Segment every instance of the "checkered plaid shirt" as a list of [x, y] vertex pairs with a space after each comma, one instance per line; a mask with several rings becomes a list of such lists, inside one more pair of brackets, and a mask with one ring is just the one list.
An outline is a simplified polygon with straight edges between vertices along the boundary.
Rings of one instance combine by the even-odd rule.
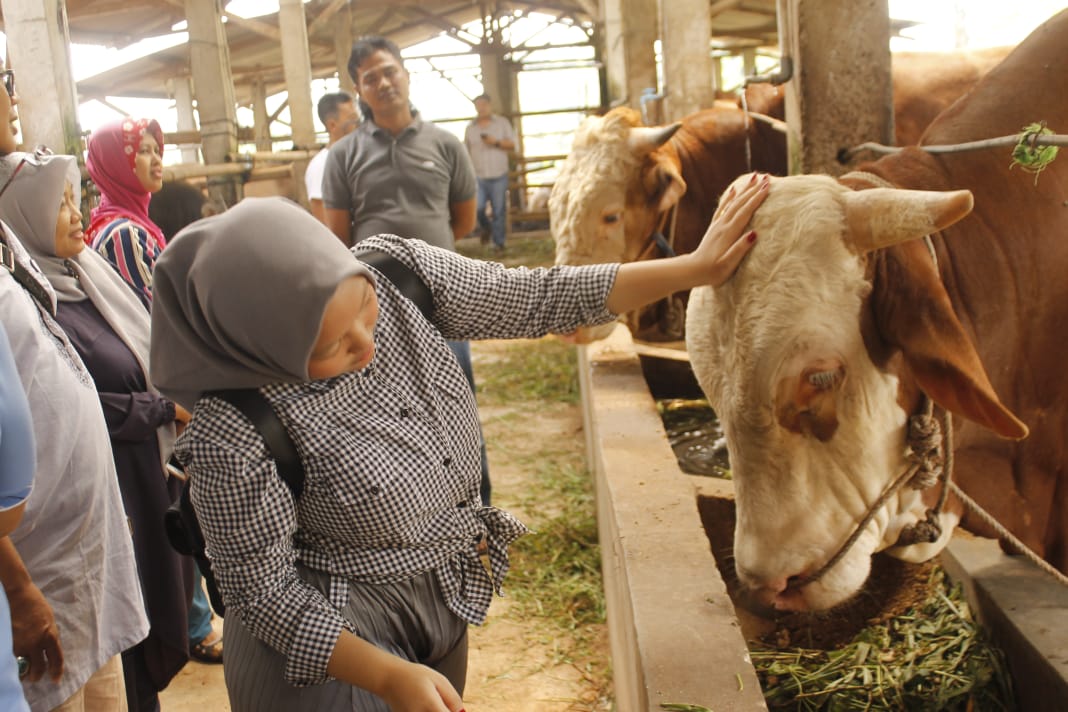
[[[507, 546], [528, 530], [510, 514], [479, 503], [480, 443], [475, 399], [445, 339], [519, 338], [570, 332], [580, 325], [606, 323], [615, 317], [603, 307], [619, 267], [612, 265], [526, 269], [471, 260], [415, 240], [382, 235], [362, 242], [352, 250], [381, 249], [411, 266], [435, 295], [433, 325], [387, 279], [379, 277], [376, 289], [381, 311], [375, 331], [376, 355], [362, 371], [318, 381], [269, 385], [261, 388], [294, 439], [306, 473], [303, 494], [296, 503], [254, 427], [228, 403], [212, 397], [201, 398], [175, 452], [192, 477], [192, 494], [228, 614], [238, 615], [254, 634], [287, 657], [286, 680], [297, 686], [325, 682], [327, 663], [342, 627], [359, 635], [356, 625], [340, 616], [349, 580], [371, 584], [401, 581], [433, 569], [449, 609], [472, 624], [483, 623], [493, 591], [498, 593], [508, 566]], [[297, 577], [296, 561], [332, 575], [325, 595]], [[474, 548], [484, 538], [488, 541], [492, 581]]]

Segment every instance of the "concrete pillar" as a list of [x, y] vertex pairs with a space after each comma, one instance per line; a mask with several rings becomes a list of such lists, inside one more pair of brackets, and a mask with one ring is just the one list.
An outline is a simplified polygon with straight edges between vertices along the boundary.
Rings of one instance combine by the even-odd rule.
[[506, 114], [518, 112], [517, 80], [513, 68], [503, 60], [502, 47], [495, 46], [484, 50], [480, 56], [481, 75], [484, 92], [490, 95], [496, 113]]
[[[197, 102], [197, 109], [202, 141], [201, 148], [205, 164], [225, 163], [233, 152], [237, 152], [237, 135], [236, 112], [229, 51], [221, 18], [222, 11], [221, 0], [185, 0], [189, 37], [190, 61]], [[209, 192], [212, 198], [223, 201], [225, 205], [232, 206], [241, 196], [242, 191], [233, 181], [209, 181]]]
[[[191, 78], [186, 75], [168, 80], [176, 106], [177, 120], [177, 128], [178, 132], [193, 131], [197, 130], [191, 82]], [[199, 163], [199, 153], [197, 145], [186, 145], [180, 146], [182, 163]]]
[[838, 175], [850, 169], [839, 164], [836, 157], [840, 150], [867, 141], [891, 144], [893, 140], [891, 61], [889, 46], [890, 27], [887, 0], [778, 0], [778, 27], [784, 53], [793, 60], [793, 78], [785, 84], [785, 108], [788, 125], [789, 173], [823, 173]]
[[659, 22], [663, 64], [664, 88], [664, 120], [675, 121], [702, 109], [711, 107], [714, 99], [710, 43], [711, 31], [711, 18], [708, 0], [659, 0]]
[[302, 0], [280, 0], [279, 15], [279, 22], [281, 33], [282, 57], [288, 95], [294, 150], [312, 148], [316, 143], [312, 111], [311, 86], [312, 76], [311, 72], [307, 28]]
[[23, 146], [31, 149], [40, 143], [57, 152], [82, 156], [82, 145], [77, 114], [77, 95], [72, 73], [69, 49], [70, 41], [65, 3], [52, 0], [2, 0], [2, 9], [11, 67], [16, 73], [16, 91], [20, 99], [19, 112]]
[[347, 4], [336, 14], [334, 26], [334, 43], [338, 72], [340, 90], [354, 95], [354, 86], [347, 69], [347, 64], [354, 38], [351, 5]]
[[657, 0], [602, 0], [601, 14], [603, 18], [604, 59], [608, 82], [609, 102], [614, 105], [622, 103], [636, 109], [640, 109], [640, 97], [644, 89], [657, 89], [657, 80], [654, 44], [657, 38]]
[[267, 96], [265, 83], [261, 77], [257, 77], [252, 84], [252, 111], [253, 109], [255, 143], [257, 151], [272, 151], [272, 142], [270, 136], [270, 119], [266, 103]]

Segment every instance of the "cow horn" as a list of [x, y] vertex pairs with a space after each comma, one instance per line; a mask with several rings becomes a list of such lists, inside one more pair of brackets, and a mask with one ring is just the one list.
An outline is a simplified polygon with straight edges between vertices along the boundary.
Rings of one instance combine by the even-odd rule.
[[786, 122], [764, 114], [750, 111], [748, 114], [753, 120], [760, 121], [768, 125], [775, 130], [784, 134], [788, 134], [788, 126]]
[[628, 133], [628, 145], [635, 154], [642, 155], [653, 151], [668, 141], [682, 126], [681, 122], [677, 122], [668, 126], [662, 127], [634, 127]]
[[845, 193], [846, 220], [850, 238], [857, 251], [863, 253], [924, 236], [953, 224], [968, 214], [973, 209], [973, 195], [967, 190], [940, 192], [881, 188]]

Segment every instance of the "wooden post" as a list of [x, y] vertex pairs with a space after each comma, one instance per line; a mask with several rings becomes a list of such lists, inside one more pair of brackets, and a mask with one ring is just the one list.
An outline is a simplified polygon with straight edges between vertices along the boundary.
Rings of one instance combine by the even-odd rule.
[[713, 98], [712, 62], [710, 49], [711, 19], [708, 0], [659, 0], [661, 46], [663, 61], [665, 120], [675, 121], [699, 110], [712, 106]]
[[[172, 96], [175, 100], [177, 119], [177, 131], [182, 132], [193, 132], [197, 130], [190, 76], [179, 76], [168, 80]], [[198, 146], [191, 144], [187, 144], [180, 147], [182, 159], [182, 163], [196, 163], [199, 159]]]
[[[237, 152], [237, 134], [235, 102], [229, 51], [222, 19], [221, 0], [185, 0], [189, 36], [190, 60], [197, 102], [197, 108], [202, 139], [202, 152], [205, 164], [225, 163], [231, 154]], [[212, 198], [231, 206], [241, 197], [241, 189], [233, 182], [209, 182], [209, 192]]]
[[20, 99], [19, 111], [23, 145], [31, 149], [41, 143], [56, 152], [82, 157], [82, 145], [77, 115], [77, 95], [72, 73], [69, 49], [70, 41], [65, 3], [52, 0], [2, 0], [2, 9], [11, 67], [16, 73], [16, 92]]
[[293, 143], [294, 149], [309, 148], [316, 144], [312, 114], [311, 85], [312, 77], [311, 73], [306, 19], [302, 0], [280, 0], [279, 15], [283, 66], [289, 100]]
[[354, 39], [351, 5], [347, 4], [336, 14], [334, 29], [334, 42], [339, 81], [339, 89], [354, 95], [354, 86], [347, 69], [347, 65]]
[[262, 77], [256, 77], [252, 84], [252, 111], [253, 109], [255, 143], [257, 151], [269, 151], [273, 148], [270, 134], [270, 126], [271, 122], [266, 103], [266, 86]]
[[890, 145], [893, 141], [891, 66], [889, 45], [890, 27], [887, 0], [778, 0], [779, 35], [785, 55], [793, 61], [793, 78], [785, 84], [785, 108], [788, 125], [789, 172], [838, 175], [850, 170], [837, 161], [838, 151], [870, 140]]
[[645, 89], [656, 91], [657, 82], [654, 44], [657, 38], [657, 0], [602, 0], [604, 59], [607, 75], [610, 105], [625, 104], [636, 109], [640, 109], [640, 97]]

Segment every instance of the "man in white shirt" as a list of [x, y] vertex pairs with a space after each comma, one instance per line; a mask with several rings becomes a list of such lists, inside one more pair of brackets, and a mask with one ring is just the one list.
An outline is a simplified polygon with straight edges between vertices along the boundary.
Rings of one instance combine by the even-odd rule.
[[[474, 164], [477, 180], [477, 219], [483, 235], [492, 234], [494, 251], [504, 251], [505, 241], [506, 197], [508, 186], [508, 152], [515, 147], [515, 138], [512, 126], [505, 117], [493, 114], [490, 96], [483, 94], [473, 100], [477, 115], [468, 125], [465, 132], [465, 142]], [[485, 215], [487, 201], [492, 211], [492, 220]]]
[[359, 115], [352, 96], [345, 92], [332, 92], [321, 97], [317, 105], [317, 111], [321, 121], [328, 132], [329, 140], [328, 146], [315, 155], [309, 163], [305, 175], [306, 188], [312, 214], [325, 224], [325, 217], [322, 196], [322, 181], [329, 147], [348, 134], [355, 130], [359, 123]]

